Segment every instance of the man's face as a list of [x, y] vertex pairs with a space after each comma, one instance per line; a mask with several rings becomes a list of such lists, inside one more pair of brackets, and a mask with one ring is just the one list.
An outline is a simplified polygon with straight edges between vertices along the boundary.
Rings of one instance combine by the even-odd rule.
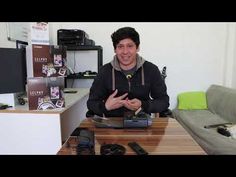
[[124, 39], [119, 42], [116, 47], [115, 52], [117, 56], [121, 66], [127, 67], [132, 66], [136, 64], [136, 55], [139, 50], [139, 48], [136, 48], [136, 46], [134, 42], [131, 39], [127, 38], [128, 39]]

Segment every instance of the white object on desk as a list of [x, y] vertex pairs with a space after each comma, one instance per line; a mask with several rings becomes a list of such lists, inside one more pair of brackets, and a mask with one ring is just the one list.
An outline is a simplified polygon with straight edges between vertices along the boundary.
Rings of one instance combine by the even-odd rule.
[[0, 103], [10, 105], [8, 106], [12, 106], [15, 107], [16, 103], [16, 94], [14, 93], [11, 93], [7, 94], [0, 94]]

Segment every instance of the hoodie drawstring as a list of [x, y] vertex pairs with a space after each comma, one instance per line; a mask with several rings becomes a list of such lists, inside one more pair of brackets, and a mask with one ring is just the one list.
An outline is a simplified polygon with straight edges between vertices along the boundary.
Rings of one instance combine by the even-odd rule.
[[[113, 92], [115, 89], [115, 70], [113, 66], [112, 68], [112, 88]], [[141, 78], [141, 82], [144, 87], [145, 80], [144, 82], [144, 69], [142, 65]]]

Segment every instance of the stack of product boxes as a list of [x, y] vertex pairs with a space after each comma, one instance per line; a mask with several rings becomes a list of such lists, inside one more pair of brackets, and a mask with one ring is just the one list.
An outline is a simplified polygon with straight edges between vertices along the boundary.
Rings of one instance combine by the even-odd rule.
[[65, 64], [66, 64], [66, 48], [63, 46], [49, 45], [49, 28], [48, 23], [40, 22], [35, 23], [31, 23], [30, 32], [30, 39], [29, 45], [26, 50], [27, 54], [27, 77], [28, 75], [27, 85], [28, 89], [27, 94], [28, 94], [29, 110], [40, 110], [60, 108], [65, 107], [65, 101], [63, 92], [65, 83], [64, 80], [67, 72]]

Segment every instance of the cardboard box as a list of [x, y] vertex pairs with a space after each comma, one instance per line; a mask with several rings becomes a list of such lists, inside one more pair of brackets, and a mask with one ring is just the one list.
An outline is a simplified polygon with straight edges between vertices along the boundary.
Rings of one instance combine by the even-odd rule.
[[65, 107], [65, 102], [63, 90], [64, 90], [64, 77], [44, 77], [46, 78], [41, 77], [35, 78], [37, 77], [33, 78], [28, 78], [28, 90], [27, 95], [28, 93], [29, 110], [39, 110], [52, 109]]
[[27, 76], [30, 77], [49, 77], [66, 76], [67, 72], [66, 73], [67, 69], [65, 65], [66, 63], [66, 47], [62, 46], [54, 45], [40, 45], [34, 44], [26, 48], [27, 58]]

